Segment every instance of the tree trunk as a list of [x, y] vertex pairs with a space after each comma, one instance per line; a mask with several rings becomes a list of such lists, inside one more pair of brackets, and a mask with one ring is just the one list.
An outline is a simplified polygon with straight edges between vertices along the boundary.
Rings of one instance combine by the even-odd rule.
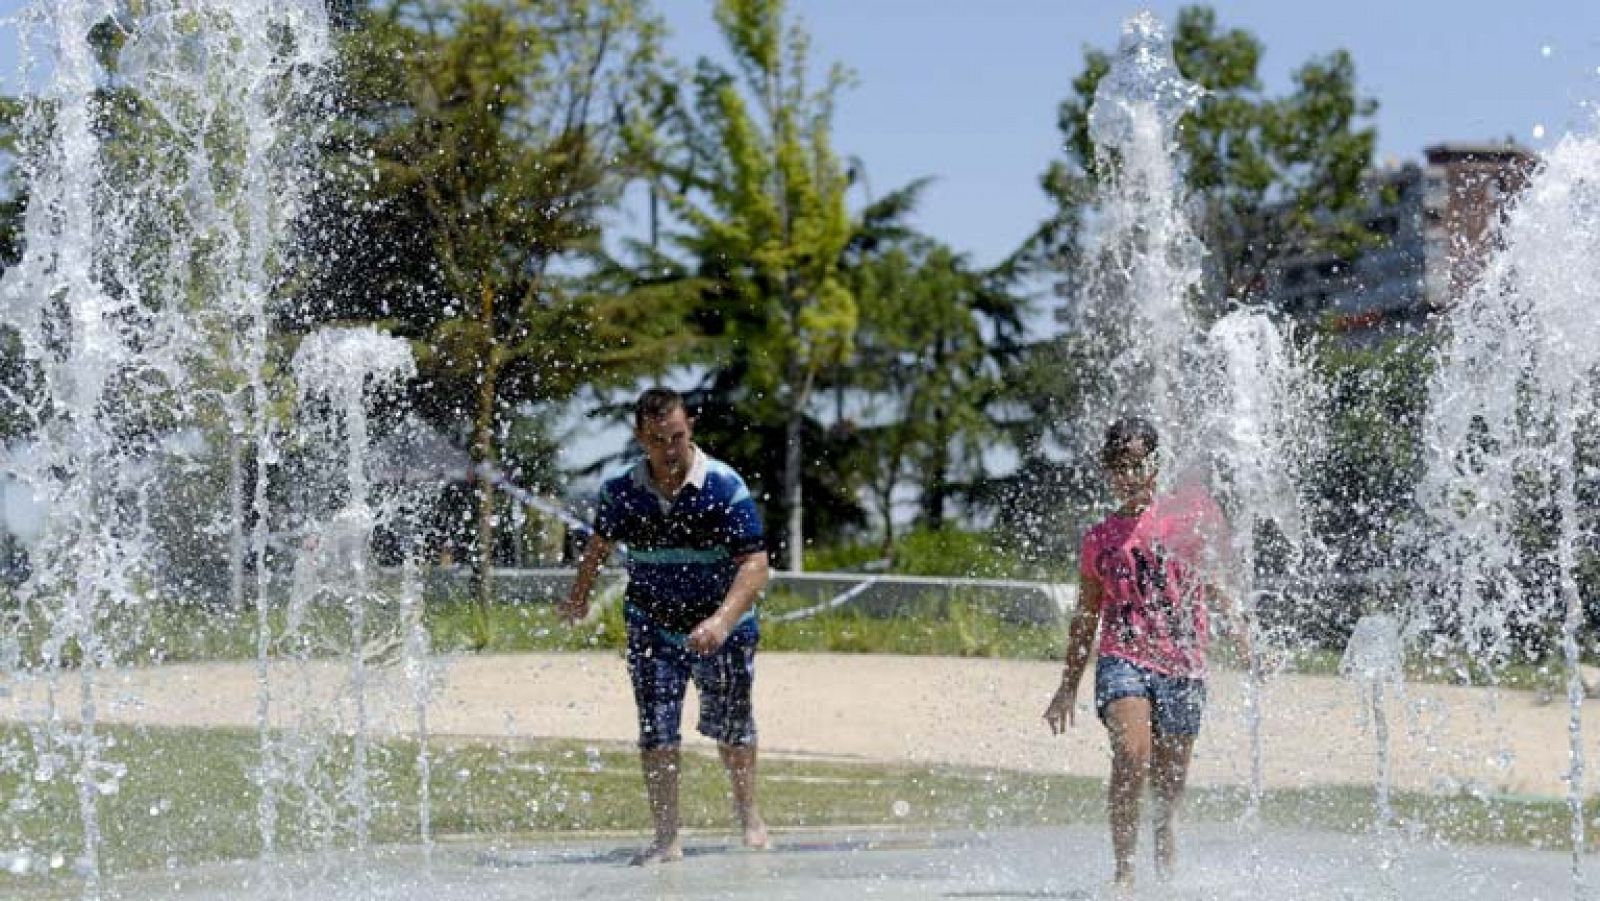
[[[948, 487], [948, 448], [951, 436], [947, 432], [945, 411], [936, 403], [932, 411], [933, 431], [928, 463], [922, 491], [922, 515], [924, 528], [935, 530], [942, 528], [945, 517], [945, 504]], [[934, 372], [945, 372], [947, 355], [943, 330], [935, 332], [934, 351]]]
[[802, 439], [804, 420], [804, 407], [797, 404], [790, 410], [786, 430], [783, 488], [787, 515], [786, 539], [787, 543], [787, 569], [792, 572], [802, 572], [804, 567], [803, 559], [804, 541], [802, 469], [803, 455]]
[[892, 488], [891, 491], [891, 499], [884, 504], [884, 539], [881, 553], [884, 558], [892, 558], [897, 537], [894, 526], [893, 517]]
[[489, 475], [494, 461], [494, 418], [498, 368], [493, 330], [494, 290], [487, 282], [481, 288], [481, 316], [488, 333], [478, 388], [471, 459], [472, 467], [470, 478], [474, 487], [476, 506], [476, 539], [472, 562], [471, 591], [480, 619], [481, 633], [474, 638], [474, 643], [488, 644], [488, 612], [493, 599], [492, 567], [495, 542], [495, 522], [496, 492]]
[[811, 388], [812, 377], [804, 371], [803, 364], [797, 357], [789, 362], [789, 382], [792, 391], [785, 436], [785, 455], [782, 486], [787, 516], [786, 541], [786, 570], [799, 573], [804, 570], [803, 463], [803, 431], [806, 408]]
[[[946, 497], [948, 493], [948, 459], [944, 448], [935, 447], [932, 454], [931, 463], [924, 486], [923, 495], [923, 515], [924, 527], [934, 531], [942, 528], [945, 518]], [[936, 439], [944, 437], [940, 435]]]

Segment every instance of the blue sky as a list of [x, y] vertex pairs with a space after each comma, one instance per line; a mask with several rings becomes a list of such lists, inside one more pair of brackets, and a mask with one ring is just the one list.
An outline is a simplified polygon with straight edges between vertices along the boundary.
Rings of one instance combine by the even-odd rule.
[[[1080, 67], [1084, 45], [1113, 46], [1122, 20], [1142, 6], [1092, 0], [790, 0], [811, 33], [818, 63], [842, 62], [857, 72], [858, 85], [843, 95], [836, 123], [836, 146], [867, 163], [868, 189], [880, 193], [924, 175], [937, 177], [920, 212], [919, 226], [987, 264], [1012, 250], [1047, 211], [1036, 180], [1056, 149], [1055, 110]], [[1361, 87], [1379, 100], [1380, 159], [1418, 159], [1424, 146], [1440, 141], [1515, 137], [1538, 148], [1570, 130], [1589, 129], [1600, 94], [1600, 0], [1522, 0], [1224, 0], [1213, 4], [1223, 25], [1250, 29], [1266, 44], [1263, 73], [1270, 90], [1284, 89], [1291, 69], [1310, 57], [1342, 46], [1354, 55]], [[669, 46], [684, 58], [721, 52], [710, 16], [710, 0], [656, 0], [674, 33]], [[0, 86], [14, 90], [17, 55], [15, 30], [0, 26]], [[1144, 3], [1169, 22], [1182, 3]], [[21, 0], [0, 0], [0, 17], [10, 17], [25, 5]]]
[[[1111, 3], [1100, 0], [790, 0], [811, 32], [818, 61], [841, 61], [857, 72], [859, 84], [842, 98], [836, 123], [838, 148], [865, 160], [872, 189], [884, 191], [922, 175], [938, 176], [922, 210], [922, 228], [990, 264], [1008, 253], [1047, 212], [1036, 181], [1056, 149], [1055, 110], [1079, 70], [1085, 45], [1113, 47], [1123, 18], [1148, 7], [1170, 23], [1183, 2]], [[1379, 158], [1418, 159], [1424, 146], [1441, 141], [1516, 137], [1534, 146], [1547, 145], [1567, 129], [1587, 128], [1592, 116], [1584, 107], [1600, 99], [1600, 0], [1236, 0], [1213, 3], [1222, 25], [1249, 29], [1265, 42], [1262, 74], [1270, 91], [1286, 89], [1290, 71], [1311, 57], [1342, 47], [1353, 53], [1362, 90], [1378, 99]], [[664, 0], [660, 6], [675, 31], [672, 48], [684, 56], [719, 52], [707, 0]], [[1546, 138], [1532, 138], [1541, 124]]]

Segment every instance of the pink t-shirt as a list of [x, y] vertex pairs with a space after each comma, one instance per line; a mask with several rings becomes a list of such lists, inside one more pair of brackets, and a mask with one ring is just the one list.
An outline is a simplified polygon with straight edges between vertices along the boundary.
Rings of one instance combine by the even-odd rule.
[[1114, 514], [1089, 530], [1084, 539], [1080, 560], [1081, 574], [1100, 583], [1103, 589], [1098, 652], [1103, 656], [1117, 656], [1166, 675], [1202, 679], [1206, 674], [1205, 656], [1209, 635], [1206, 576], [1225, 546], [1223, 516], [1214, 501], [1202, 491], [1193, 491], [1180, 498], [1164, 496], [1135, 518]]

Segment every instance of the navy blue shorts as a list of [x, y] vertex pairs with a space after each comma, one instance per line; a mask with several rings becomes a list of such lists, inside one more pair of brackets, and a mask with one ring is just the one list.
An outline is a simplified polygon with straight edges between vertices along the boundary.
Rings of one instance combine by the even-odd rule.
[[1204, 680], [1164, 675], [1117, 656], [1101, 656], [1097, 662], [1095, 684], [1095, 708], [1101, 720], [1105, 721], [1108, 707], [1113, 701], [1128, 697], [1144, 697], [1150, 699], [1152, 731], [1157, 735], [1195, 736], [1199, 733], [1206, 697]]
[[736, 626], [720, 650], [710, 655], [695, 654], [685, 646], [687, 636], [660, 628], [630, 604], [625, 608], [627, 628], [627, 659], [637, 709], [641, 750], [679, 746], [683, 701], [691, 679], [699, 692], [700, 714], [697, 731], [719, 743], [732, 746], [750, 746], [756, 744], [757, 734], [752, 707], [755, 654], [760, 632], [755, 616], [747, 617]]

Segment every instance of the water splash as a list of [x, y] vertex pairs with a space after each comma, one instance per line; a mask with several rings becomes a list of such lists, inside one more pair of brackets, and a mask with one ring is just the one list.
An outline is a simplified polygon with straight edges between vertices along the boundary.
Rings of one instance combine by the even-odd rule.
[[[1087, 404], [1088, 421], [1101, 424], [1130, 413], [1150, 418], [1162, 436], [1162, 491], [1170, 500], [1191, 493], [1215, 493], [1231, 523], [1226, 539], [1212, 543], [1214, 584], [1244, 609], [1254, 648], [1261, 646], [1254, 611], [1263, 594], [1259, 545], [1267, 535], [1281, 547], [1279, 556], [1297, 560], [1309, 544], [1299, 469], [1319, 445], [1313, 385], [1306, 360], [1275, 321], [1258, 310], [1238, 309], [1217, 316], [1221, 303], [1201, 296], [1204, 248], [1193, 230], [1178, 163], [1181, 118], [1200, 101], [1205, 91], [1181, 77], [1161, 22], [1148, 12], [1129, 18], [1110, 69], [1100, 82], [1088, 120], [1100, 179], [1081, 288], [1075, 299], [1073, 326], [1097, 339], [1103, 351], [1102, 391]], [[1264, 786], [1260, 700], [1261, 659], [1258, 653], [1248, 662], [1246, 715], [1251, 736], [1251, 801], [1244, 819], [1258, 829]], [[1252, 854], [1260, 873], [1259, 840]]]
[[1339, 668], [1341, 675], [1356, 683], [1363, 695], [1369, 696], [1378, 769], [1375, 784], [1375, 833], [1379, 845], [1380, 867], [1388, 872], [1399, 855], [1391, 830], [1395, 820], [1391, 797], [1391, 754], [1386, 697], [1388, 689], [1401, 689], [1404, 684], [1403, 660], [1404, 646], [1398, 621], [1388, 614], [1371, 614], [1360, 619], [1356, 624], [1342, 656]]
[[[322, 330], [304, 338], [293, 360], [298, 389], [298, 438], [310, 448], [313, 461], [342, 461], [342, 479], [330, 480], [309, 474], [313, 491], [322, 496], [344, 498], [333, 515], [317, 517], [308, 525], [295, 569], [284, 637], [301, 650], [302, 664], [313, 655], [306, 642], [314, 642], [324, 624], [311, 615], [315, 604], [332, 604], [338, 614], [348, 618], [352, 754], [351, 776], [347, 788], [321, 802], [329, 810], [337, 809], [339, 798], [348, 797], [355, 847], [362, 851], [369, 845], [372, 804], [369, 763], [371, 730], [368, 714], [368, 660], [386, 653], [385, 641], [372, 632], [373, 611], [386, 604], [386, 598], [374, 589], [370, 547], [375, 528], [399, 515], [392, 505], [376, 504], [370, 480], [369, 393], [392, 388], [415, 374], [415, 364], [408, 343], [370, 327]], [[318, 794], [314, 776], [321, 764], [312, 755], [300, 754], [295, 759], [312, 765], [298, 770], [296, 783], [302, 794]], [[298, 737], [327, 729], [322, 714], [306, 709]], [[409, 571], [402, 597], [411, 618], [421, 618]], [[412, 630], [401, 624], [402, 632], [386, 644], [410, 647], [416, 640]]]
[[[1236, 309], [1215, 322], [1205, 338], [1211, 366], [1201, 382], [1209, 382], [1199, 430], [1212, 458], [1206, 468], [1231, 521], [1226, 561], [1218, 567], [1217, 583], [1240, 606], [1243, 622], [1234, 627], [1248, 630], [1251, 650], [1244, 682], [1244, 714], [1250, 742], [1249, 795], [1243, 822], [1256, 838], [1251, 849], [1252, 870], [1259, 875], [1262, 869], [1259, 835], [1265, 792], [1265, 755], [1261, 690], [1265, 678], [1264, 645], [1288, 645], [1294, 636], [1279, 633], [1297, 621], [1293, 608], [1306, 593], [1304, 566], [1314, 542], [1307, 526], [1301, 467], [1316, 454], [1322, 439], [1314, 412], [1320, 395], [1303, 352], [1296, 350], [1278, 324], [1260, 310]], [[1264, 541], [1276, 546], [1280, 561], [1265, 561], [1257, 549]], [[1297, 575], [1301, 584], [1290, 584], [1285, 572], [1284, 567]]]
[[[315, 0], [153, 0], [135, 5], [99, 0], [40, 1], [19, 17], [27, 82], [45, 85], [27, 104], [18, 169], [28, 190], [21, 258], [0, 281], [0, 320], [20, 345], [26, 379], [7, 401], [26, 421], [9, 451], [8, 510], [14, 494], [41, 513], [28, 536], [29, 577], [20, 589], [16, 634], [42, 637], [37, 652], [8, 657], [8, 675], [49, 685], [32, 755], [34, 779], [75, 781], [84, 836], [81, 864], [87, 897], [100, 893], [98, 796], [115, 791], [125, 765], [105, 758], [110, 745], [98, 732], [100, 671], [125, 664], [150, 609], [246, 602], [245, 574], [255, 569], [258, 599], [266, 596], [267, 475], [275, 459], [267, 420], [270, 295], [282, 272], [282, 246], [304, 179], [305, 113], [330, 50], [325, 9]], [[255, 458], [255, 535], [245, 539], [245, 456]], [[274, 816], [269, 792], [262, 800], [262, 837], [270, 849]], [[67, 709], [56, 683], [76, 679], [76, 702]], [[223, 589], [215, 591], [214, 572], [229, 574]], [[48, 80], [32, 76], [44, 64]]]
[[1557, 624], [1568, 676], [1573, 875], [1581, 893], [1583, 754], [1578, 636], [1584, 613], [1578, 579], [1581, 554], [1593, 555], [1594, 521], [1578, 498], [1596, 489], [1594, 429], [1600, 422], [1597, 370], [1600, 365], [1600, 321], [1593, 315], [1600, 298], [1600, 138], [1568, 136], [1550, 152], [1503, 226], [1501, 249], [1493, 256], [1480, 282], [1446, 315], [1447, 340], [1429, 385], [1430, 406], [1423, 430], [1428, 459], [1416, 494], [1423, 518], [1408, 538], [1421, 588], [1411, 630], [1439, 644], [1456, 644], [1480, 662], [1498, 663], [1522, 654], [1542, 654]]
[[1160, 19], [1149, 11], [1141, 11], [1124, 22], [1115, 59], [1097, 87], [1094, 105], [1089, 114], [1090, 136], [1100, 154], [1127, 153], [1151, 146], [1171, 151], [1180, 119], [1196, 105], [1205, 93], [1203, 88], [1186, 80], [1179, 71], [1173, 57], [1171, 42]]

